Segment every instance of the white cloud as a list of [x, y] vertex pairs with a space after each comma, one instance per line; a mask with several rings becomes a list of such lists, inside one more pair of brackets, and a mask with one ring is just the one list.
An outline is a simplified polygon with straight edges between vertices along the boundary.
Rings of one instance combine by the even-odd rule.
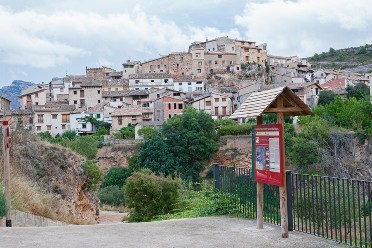
[[235, 17], [235, 23], [244, 29], [246, 38], [260, 42], [268, 42], [269, 53], [280, 55], [290, 55], [297, 54], [301, 56], [306, 56], [313, 55], [315, 52], [326, 51], [331, 47], [336, 48], [343, 48], [351, 46], [357, 46], [372, 42], [372, 36], [372, 6], [369, 0], [356, 0], [352, 1], [346, 0], [300, 0], [296, 1], [275, 0], [264, 3], [250, 3], [246, 4], [243, 14], [239, 15]]
[[[215, 28], [205, 27], [187, 27], [182, 28], [172, 21], [165, 22], [154, 16], [149, 16], [136, 5], [131, 13], [123, 13], [101, 14], [93, 12], [69, 11], [59, 11], [47, 14], [33, 10], [15, 12], [0, 6], [0, 29], [5, 38], [0, 39], [0, 49], [4, 51], [0, 61], [4, 63], [23, 65], [29, 65], [42, 68], [54, 67], [70, 63], [71, 61], [80, 57], [94, 57], [94, 64], [111, 61], [113, 57], [120, 55], [148, 54], [148, 57], [169, 53], [173, 51], [185, 51], [193, 40], [203, 40], [207, 37], [225, 35], [225, 33]], [[231, 29], [228, 34], [239, 37], [239, 32]]]

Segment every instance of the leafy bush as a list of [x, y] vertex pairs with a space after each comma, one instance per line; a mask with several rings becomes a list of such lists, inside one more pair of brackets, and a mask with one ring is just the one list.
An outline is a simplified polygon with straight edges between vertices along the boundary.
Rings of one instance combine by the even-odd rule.
[[114, 186], [123, 187], [124, 184], [126, 180], [130, 175], [131, 173], [129, 169], [121, 167], [112, 167], [104, 177], [102, 185], [102, 187]]
[[227, 126], [223, 126], [218, 130], [218, 134], [219, 136], [234, 135], [247, 135], [251, 134], [252, 128], [252, 126], [248, 124], [245, 124], [241, 125]]
[[294, 137], [293, 140], [293, 145], [290, 153], [289, 154], [290, 161], [296, 164], [300, 165], [301, 168], [305, 169], [307, 165], [308, 165], [320, 162], [320, 157], [317, 150], [318, 146], [319, 145], [315, 142], [301, 137]]
[[126, 205], [132, 209], [128, 220], [132, 222], [149, 221], [156, 216], [173, 212], [179, 196], [180, 182], [172, 179], [161, 176], [157, 176], [152, 173], [140, 172], [136, 172], [128, 178], [124, 187]]
[[155, 136], [158, 132], [156, 128], [148, 126], [145, 126], [143, 127], [142, 128], [138, 130], [138, 134], [141, 136], [143, 136], [146, 140], [151, 138]]
[[37, 134], [41, 139], [45, 140], [49, 140], [53, 138], [51, 135], [52, 134], [48, 131], [44, 131], [46, 132], [41, 132]]
[[135, 135], [135, 131], [134, 127], [130, 124], [127, 125], [129, 126], [121, 128], [118, 132], [113, 135], [117, 138], [130, 139], [134, 139]]
[[98, 142], [94, 137], [90, 136], [79, 136], [72, 141], [68, 143], [67, 142], [67, 146], [76, 152], [84, 156], [88, 159], [95, 159], [98, 151]]
[[70, 140], [74, 140], [77, 136], [77, 133], [75, 131], [69, 130], [67, 131], [66, 131], [62, 134], [62, 138], [66, 138]]
[[87, 189], [90, 191], [95, 191], [98, 189], [99, 185], [103, 179], [103, 174], [100, 169], [96, 164], [94, 161], [88, 160], [83, 164], [83, 168], [85, 172], [87, 175], [88, 180], [87, 181]]
[[109, 186], [99, 189], [98, 194], [101, 203], [109, 205], [116, 206], [123, 205], [124, 203], [124, 192], [122, 188], [116, 185], [113, 185]]
[[330, 103], [335, 100], [336, 95], [333, 91], [329, 91], [325, 90], [326, 91], [321, 91], [319, 94], [318, 106], [319, 105], [326, 105]]

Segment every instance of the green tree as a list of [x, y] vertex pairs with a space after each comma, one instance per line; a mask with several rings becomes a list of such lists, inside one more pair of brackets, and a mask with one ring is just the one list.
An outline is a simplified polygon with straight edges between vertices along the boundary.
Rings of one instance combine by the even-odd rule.
[[128, 139], [134, 139], [135, 135], [135, 130], [133, 126], [129, 123], [127, 127], [124, 127], [119, 130], [119, 132], [115, 133], [115, 137], [119, 138]]
[[209, 159], [214, 155], [217, 150], [217, 145], [218, 137], [215, 130], [215, 125], [211, 116], [203, 112], [199, 112], [192, 108], [188, 108], [183, 111], [183, 114], [170, 119], [163, 126], [160, 133], [152, 138], [144, 142], [140, 146], [138, 165], [139, 167], [148, 168], [155, 172], [173, 176], [180, 175], [183, 179], [195, 181], [199, 180], [199, 174]]
[[330, 103], [335, 99], [336, 95], [333, 91], [329, 91], [327, 90], [325, 91], [321, 91], [319, 94], [318, 106], [319, 105], [326, 105]]
[[6, 201], [5, 196], [3, 190], [3, 186], [0, 182], [0, 219], [4, 217], [6, 214]]
[[353, 85], [349, 85], [346, 87], [347, 97], [349, 98], [354, 97], [358, 100], [364, 99], [368, 99], [370, 95], [370, 91], [369, 86], [363, 83], [357, 83], [354, 87]]
[[87, 175], [87, 189], [90, 191], [94, 191], [98, 190], [99, 186], [99, 185], [103, 179], [103, 174], [100, 169], [93, 160], [88, 160], [83, 164], [83, 168], [85, 172]]
[[67, 130], [69, 131], [65, 131], [62, 135], [62, 138], [66, 138], [70, 140], [73, 140], [77, 137], [77, 133], [76, 132], [72, 130]]
[[141, 128], [138, 131], [138, 135], [139, 135], [143, 136], [145, 140], [149, 139], [155, 136], [158, 132], [158, 130], [156, 128], [148, 126], [145, 126]]
[[320, 60], [320, 57], [316, 52], [313, 57], [313, 60], [318, 61]]
[[104, 177], [102, 184], [102, 187], [115, 186], [123, 187], [124, 184], [126, 180], [131, 174], [130, 170], [126, 168], [122, 167], [112, 167]]
[[367, 50], [364, 46], [362, 47], [358, 50], [357, 54], [366, 54], [367, 52]]
[[336, 54], [336, 50], [332, 48], [330, 48], [329, 51], [329, 55], [331, 56], [335, 56]]

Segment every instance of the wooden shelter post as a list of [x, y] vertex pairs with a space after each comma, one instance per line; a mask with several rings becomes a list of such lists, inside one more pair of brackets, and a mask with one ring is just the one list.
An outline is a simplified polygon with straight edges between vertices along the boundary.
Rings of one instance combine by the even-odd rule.
[[[286, 183], [281, 187], [279, 187], [280, 204], [281, 222], [281, 227], [282, 237], [284, 238], [288, 238], [288, 225], [287, 198], [287, 194]], [[284, 129], [284, 113], [282, 112], [277, 112], [276, 115], [278, 124], [282, 124]], [[283, 102], [283, 98], [284, 97], [280, 96], [277, 99], [276, 104], [277, 102], [277, 108], [280, 109], [284, 107]], [[286, 182], [286, 173], [283, 173], [283, 181]], [[282, 156], [285, 158], [285, 153], [284, 146], [282, 152], [283, 152]], [[284, 172], [285, 170], [285, 159], [284, 160]], [[284, 130], [283, 131], [284, 134]]]
[[[264, 184], [262, 183], [257, 183], [257, 229], [263, 229], [263, 207], [264, 189]], [[263, 119], [261, 114], [260, 116], [256, 117], [256, 121], [257, 125], [263, 124]]]

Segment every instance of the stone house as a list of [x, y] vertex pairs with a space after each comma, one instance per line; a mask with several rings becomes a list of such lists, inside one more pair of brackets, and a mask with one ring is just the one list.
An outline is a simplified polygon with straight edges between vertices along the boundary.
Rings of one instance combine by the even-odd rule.
[[44, 105], [34, 106], [33, 111], [34, 109], [34, 130], [36, 133], [49, 131], [53, 136], [61, 134], [70, 129], [70, 116], [75, 110], [75, 106], [65, 104], [63, 105], [51, 104]]
[[230, 96], [226, 94], [216, 92], [212, 92], [209, 96], [205, 96], [194, 100], [190, 102], [190, 105], [194, 108], [200, 111], [203, 111], [211, 115], [213, 119], [221, 119], [226, 118], [232, 114], [233, 106], [233, 102]]
[[182, 114], [182, 113], [185, 108], [185, 104], [183, 100], [167, 96], [162, 97], [154, 100], [154, 121], [161, 121], [165, 122], [172, 117]]
[[127, 79], [103, 79], [105, 80], [101, 80], [102, 86], [102, 92], [109, 91], [124, 91], [129, 89], [129, 80]]
[[102, 82], [97, 80], [93, 80], [95, 81], [83, 82], [81, 85], [80, 96], [81, 96], [80, 100], [83, 100], [85, 104], [80, 107], [84, 107], [88, 108], [96, 106], [96, 105], [101, 103], [103, 99], [102, 96]]
[[99, 68], [90, 68], [86, 67], [86, 75], [87, 77], [95, 80], [99, 80], [104, 79], [109, 77], [110, 73], [113, 73], [114, 71], [113, 69], [108, 67], [103, 66]]
[[186, 93], [184, 92], [179, 91], [171, 89], [166, 88], [162, 88], [164, 89], [161, 89], [150, 91], [149, 95], [149, 99], [152, 101], [153, 101], [158, 98], [160, 98], [164, 96], [167, 96], [179, 99], [186, 99]]
[[127, 60], [126, 62], [121, 65], [123, 65], [122, 78], [125, 79], [129, 79], [129, 75], [133, 74], [137, 74], [140, 73], [141, 67], [141, 62], [139, 61], [133, 61]]
[[64, 101], [68, 102], [69, 94], [69, 83], [64, 81], [64, 79], [62, 78], [53, 78], [53, 79], [49, 84], [49, 89], [51, 93], [52, 99], [52, 101]]
[[127, 107], [123, 108], [119, 108], [114, 111], [111, 115], [112, 121], [112, 129], [110, 129], [114, 132], [119, 131], [121, 128], [126, 127], [130, 124], [134, 126], [135, 125], [139, 122], [141, 122], [144, 120], [142, 119], [143, 111], [138, 107]]
[[237, 63], [237, 55], [234, 53], [229, 53], [215, 52], [213, 53], [209, 52], [204, 54], [205, 66], [205, 72], [210, 73], [219, 73], [234, 72], [234, 71], [238, 72], [241, 70], [240, 65], [240, 63]]
[[20, 101], [21, 109], [28, 109], [32, 107], [33, 106], [41, 105], [45, 105], [47, 103], [51, 102], [51, 95], [49, 89], [49, 85], [43, 84], [38, 84], [40, 85], [35, 85], [24, 89], [22, 90], [20, 95], [19, 96]]
[[2, 111], [6, 110], [10, 110], [10, 106], [11, 100], [10, 100], [7, 98], [3, 96], [0, 96], [0, 110]]

